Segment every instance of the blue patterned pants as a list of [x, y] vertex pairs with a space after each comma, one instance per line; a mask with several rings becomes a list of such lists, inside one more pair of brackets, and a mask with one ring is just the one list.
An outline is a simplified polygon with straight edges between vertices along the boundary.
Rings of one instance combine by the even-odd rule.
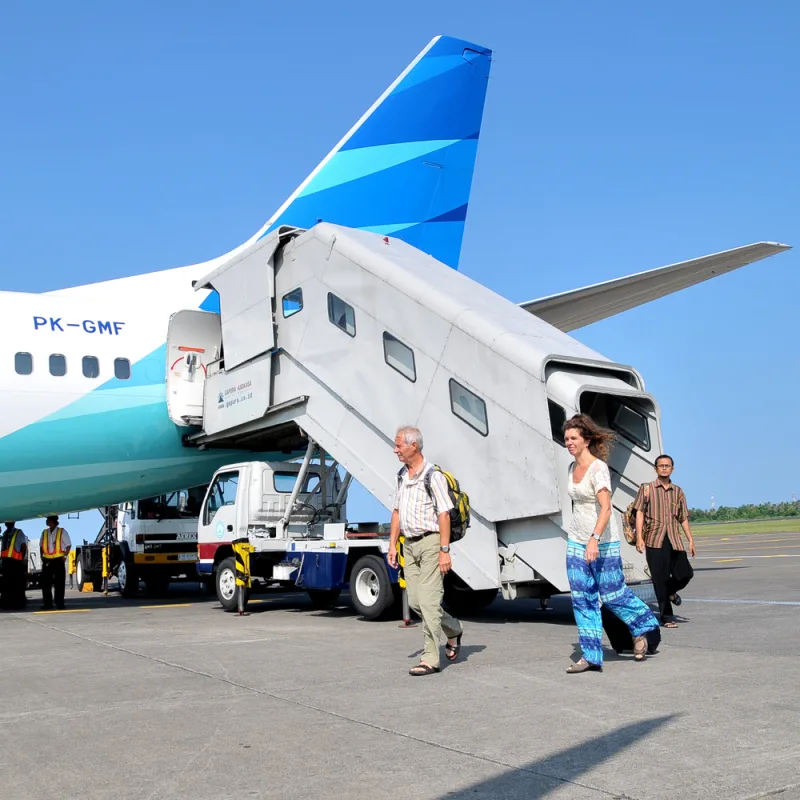
[[623, 572], [619, 542], [600, 543], [598, 559], [590, 563], [586, 561], [585, 546], [569, 539], [567, 546], [567, 570], [571, 591], [574, 615], [577, 623], [580, 644], [585, 660], [592, 664], [602, 665], [603, 658], [602, 641], [601, 602], [630, 628], [632, 636], [637, 637], [660, 626], [647, 605], [626, 586]]

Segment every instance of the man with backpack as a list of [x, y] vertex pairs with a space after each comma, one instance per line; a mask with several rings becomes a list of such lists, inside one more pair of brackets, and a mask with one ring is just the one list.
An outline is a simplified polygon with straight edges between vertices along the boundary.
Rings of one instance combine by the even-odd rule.
[[681, 599], [678, 592], [688, 584], [694, 574], [681, 538], [681, 528], [687, 537], [691, 556], [695, 557], [695, 546], [688, 519], [688, 510], [686, 498], [682, 489], [670, 480], [675, 465], [671, 456], [664, 454], [657, 457], [655, 464], [657, 480], [641, 486], [632, 507], [636, 514], [635, 521], [636, 547], [639, 552], [645, 552], [648, 565], [659, 607], [662, 626], [668, 628], [678, 627], [673, 618], [673, 605], [681, 605]]
[[406, 426], [397, 430], [394, 452], [404, 465], [398, 474], [391, 529], [388, 559], [390, 565], [397, 569], [398, 561], [397, 545], [402, 531], [404, 538], [404, 573], [410, 607], [422, 618], [425, 645], [419, 663], [409, 671], [412, 676], [429, 675], [440, 671], [440, 641], [442, 630], [447, 637], [446, 656], [450, 662], [457, 660], [460, 651], [463, 625], [442, 608], [443, 578], [451, 569], [450, 545], [452, 516], [459, 519], [446, 474], [426, 460], [422, 454], [423, 436], [417, 428]]

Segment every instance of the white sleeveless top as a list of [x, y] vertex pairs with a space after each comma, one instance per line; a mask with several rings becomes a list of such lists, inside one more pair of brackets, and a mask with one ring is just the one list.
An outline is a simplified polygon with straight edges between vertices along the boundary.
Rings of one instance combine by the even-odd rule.
[[[597, 500], [597, 494], [602, 488], [611, 492], [610, 472], [606, 463], [598, 458], [590, 465], [580, 482], [575, 483], [573, 479], [574, 461], [570, 466], [568, 474], [568, 493], [573, 503], [573, 514], [568, 533], [568, 538], [581, 544], [588, 544], [594, 530], [601, 508]], [[612, 508], [612, 519], [601, 537], [602, 543], [619, 541]]]

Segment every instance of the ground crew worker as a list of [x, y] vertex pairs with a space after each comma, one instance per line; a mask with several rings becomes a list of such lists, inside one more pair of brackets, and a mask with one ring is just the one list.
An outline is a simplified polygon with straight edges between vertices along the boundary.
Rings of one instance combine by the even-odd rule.
[[60, 610], [64, 610], [64, 601], [66, 577], [66, 569], [65, 562], [71, 548], [71, 541], [66, 530], [58, 526], [58, 515], [47, 516], [46, 522], [47, 526], [42, 533], [40, 544], [42, 563], [41, 581], [43, 598], [43, 609], [48, 610], [53, 609], [53, 588], [55, 595], [55, 607]]
[[451, 569], [450, 544], [450, 509], [454, 508], [448, 492], [446, 479], [440, 471], [434, 470], [430, 476], [430, 488], [436, 504], [426, 489], [426, 475], [434, 466], [422, 456], [423, 439], [421, 432], [416, 428], [408, 426], [399, 429], [395, 439], [395, 453], [405, 466], [400, 471], [392, 518], [388, 559], [390, 565], [396, 569], [398, 562], [397, 545], [401, 531], [404, 536], [404, 571], [410, 607], [423, 619], [424, 647], [419, 664], [410, 670], [412, 676], [424, 676], [440, 671], [440, 639], [442, 632], [447, 636], [446, 657], [451, 662], [457, 659], [460, 651], [463, 628], [459, 621], [442, 609], [443, 577]]
[[27, 538], [23, 532], [15, 527], [15, 521], [7, 521], [5, 530], [2, 535], [2, 551], [0, 556], [2, 560], [2, 589], [0, 593], [0, 605], [3, 610], [20, 610], [26, 607], [26, 597], [28, 561], [28, 553]]

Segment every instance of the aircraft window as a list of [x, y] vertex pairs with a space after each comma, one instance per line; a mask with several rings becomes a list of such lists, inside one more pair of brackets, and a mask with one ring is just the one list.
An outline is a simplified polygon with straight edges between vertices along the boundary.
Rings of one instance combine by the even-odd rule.
[[383, 343], [385, 360], [387, 364], [412, 382], [416, 380], [415, 360], [413, 350], [407, 346], [395, 337], [387, 332], [383, 332]]
[[58, 354], [51, 354], [49, 358], [49, 371], [52, 376], [61, 377], [65, 375], [67, 369], [65, 356]]
[[204, 515], [204, 524], [207, 525], [212, 521], [218, 510], [224, 506], [232, 505], [235, 503], [238, 485], [239, 472], [229, 472], [218, 475], [209, 493]]
[[451, 378], [449, 383], [450, 389], [451, 408], [452, 412], [482, 435], [488, 435], [488, 422], [485, 402], [479, 397]]
[[[275, 491], [282, 493], [291, 493], [295, 486], [298, 476], [298, 472], [276, 472], [273, 474]], [[310, 473], [306, 479], [305, 488], [303, 493], [307, 494], [313, 491], [320, 484], [320, 476], [316, 473]]]
[[114, 362], [114, 371], [116, 379], [125, 380], [130, 379], [131, 375], [130, 361], [125, 358], [117, 358]]
[[33, 370], [33, 359], [31, 354], [26, 352], [17, 352], [15, 355], [15, 373], [22, 375], [30, 375]]
[[331, 322], [352, 337], [356, 336], [356, 330], [354, 308], [339, 298], [328, 292], [328, 315]]
[[84, 356], [82, 360], [82, 368], [84, 377], [89, 378], [97, 378], [99, 375], [99, 362], [96, 356]]
[[302, 310], [303, 306], [303, 294], [301, 288], [297, 288], [283, 296], [282, 302], [283, 316], [285, 318], [292, 316]]
[[566, 420], [566, 412], [564, 408], [552, 401], [548, 399], [548, 406], [552, 437], [555, 442], [563, 446], [565, 442], [564, 436], [563, 425]]

